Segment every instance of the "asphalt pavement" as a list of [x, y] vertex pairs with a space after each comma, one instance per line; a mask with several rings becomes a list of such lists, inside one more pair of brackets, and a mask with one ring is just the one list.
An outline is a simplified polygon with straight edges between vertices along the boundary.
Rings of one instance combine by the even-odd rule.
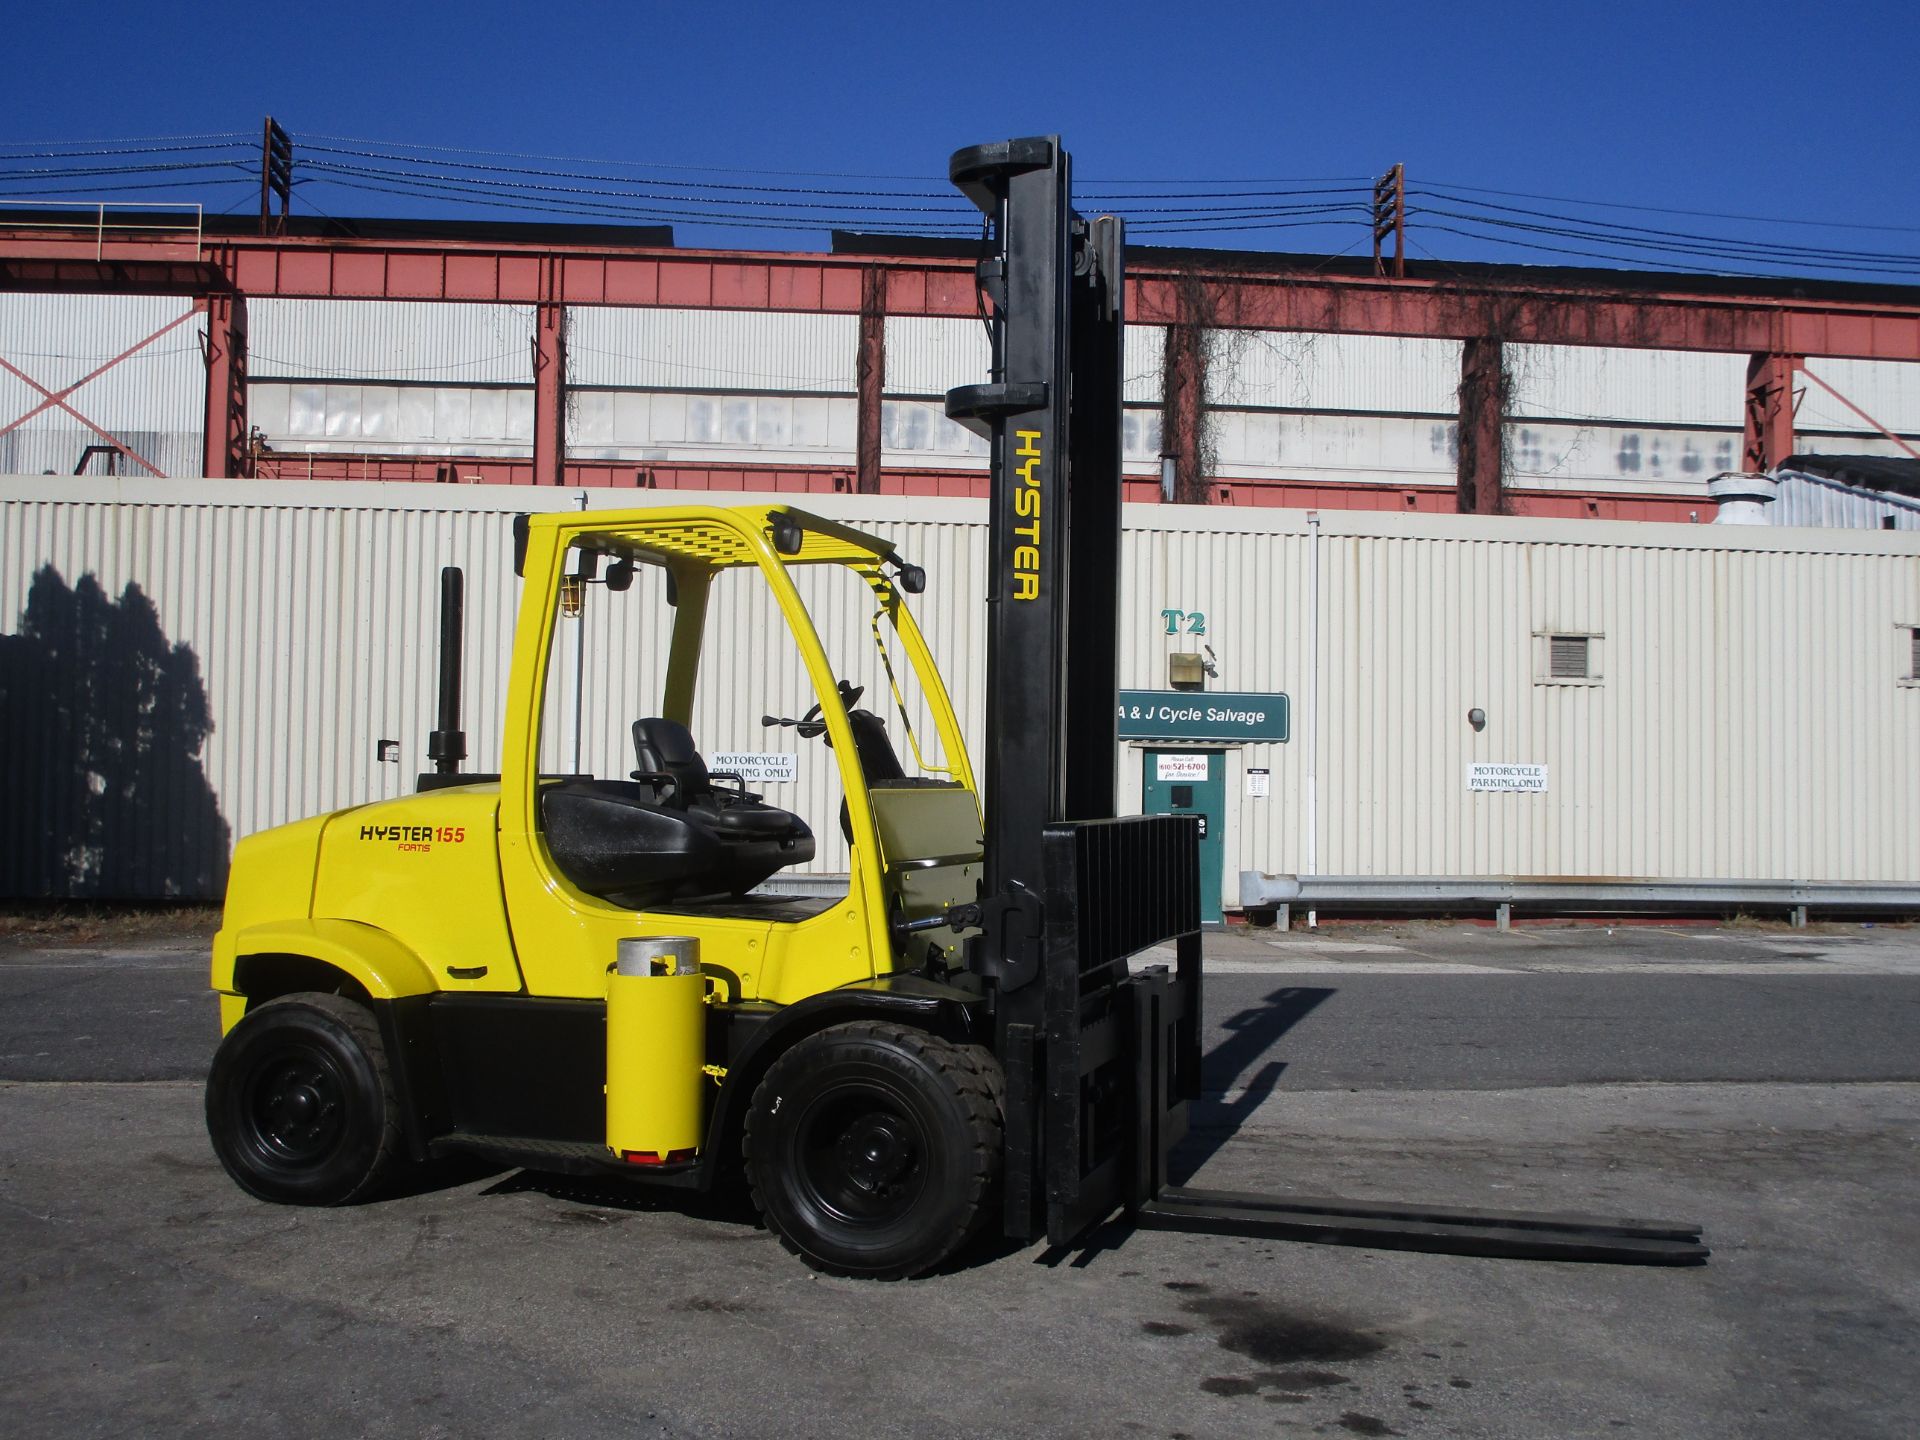
[[254, 1203], [225, 1179], [203, 1137], [198, 1083], [215, 1040], [201, 950], [0, 950], [0, 1433], [11, 1436], [202, 1435], [1117, 1436], [1906, 1437], [1920, 1408], [1920, 1240], [1912, 1221], [1920, 1132], [1920, 934], [1896, 928], [1492, 932], [1468, 926], [1399, 926], [1209, 940], [1206, 1100], [1180, 1164], [1199, 1184], [1526, 1209], [1578, 1209], [1701, 1221], [1715, 1256], [1698, 1270], [1662, 1270], [1389, 1253], [1112, 1229], [1072, 1255], [983, 1244], [939, 1276], [898, 1286], [830, 1280], [804, 1270], [733, 1201], [670, 1204], [503, 1171], [335, 1212]]

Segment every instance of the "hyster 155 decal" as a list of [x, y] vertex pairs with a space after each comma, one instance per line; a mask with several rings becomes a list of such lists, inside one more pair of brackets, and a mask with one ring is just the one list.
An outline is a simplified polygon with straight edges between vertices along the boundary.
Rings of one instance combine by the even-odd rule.
[[391, 844], [397, 852], [429, 852], [435, 843], [452, 844], [464, 843], [466, 836], [466, 826], [402, 825], [369, 825], [360, 826], [360, 840]]

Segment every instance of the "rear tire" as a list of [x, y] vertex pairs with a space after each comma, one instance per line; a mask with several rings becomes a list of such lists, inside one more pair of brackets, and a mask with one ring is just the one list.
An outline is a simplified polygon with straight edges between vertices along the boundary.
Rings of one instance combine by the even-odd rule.
[[884, 1022], [854, 1022], [805, 1037], [774, 1062], [756, 1091], [746, 1122], [743, 1151], [755, 1205], [787, 1249], [826, 1273], [860, 1278], [901, 1279], [925, 1273], [952, 1254], [990, 1215], [999, 1177], [1002, 1142], [999, 1066], [982, 1047], [955, 1045], [921, 1030]]
[[249, 1012], [226, 1036], [212, 1062], [206, 1092], [206, 1122], [215, 1153], [237, 1184], [259, 1199], [288, 1204], [339, 1205], [365, 1199], [391, 1181], [402, 1160], [401, 1123], [385, 1049], [374, 1016], [363, 1006], [335, 995], [307, 993], [282, 997]]

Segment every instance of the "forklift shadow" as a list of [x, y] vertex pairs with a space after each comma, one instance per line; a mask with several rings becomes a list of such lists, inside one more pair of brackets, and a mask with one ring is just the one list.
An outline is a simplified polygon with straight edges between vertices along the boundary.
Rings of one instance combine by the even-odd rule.
[[1328, 987], [1288, 986], [1274, 991], [1258, 1006], [1244, 1010], [1220, 1022], [1225, 1036], [1202, 1058], [1202, 1094], [1192, 1109], [1188, 1136], [1169, 1159], [1169, 1182], [1185, 1183], [1230, 1140], [1244, 1122], [1272, 1094], [1288, 1063], [1269, 1059], [1234, 1093], [1233, 1086], [1284, 1036], [1337, 991]]
[[760, 1221], [744, 1185], [721, 1185], [706, 1193], [690, 1189], [654, 1188], [622, 1183], [619, 1179], [565, 1174], [518, 1169], [478, 1193], [484, 1198], [532, 1193], [575, 1204], [632, 1213], [672, 1213], [707, 1222], [760, 1229]]

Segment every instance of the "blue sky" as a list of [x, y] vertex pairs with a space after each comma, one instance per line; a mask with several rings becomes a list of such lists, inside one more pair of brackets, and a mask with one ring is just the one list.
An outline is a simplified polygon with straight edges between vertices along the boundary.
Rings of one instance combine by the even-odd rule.
[[[1484, 202], [1748, 240], [1920, 255], [1920, 188], [1912, 183], [1912, 152], [1920, 131], [1920, 8], [1911, 4], [1543, 3], [1066, 5], [679, 4], [376, 5], [353, 2], [322, 6], [91, 4], [17, 7], [9, 19], [9, 81], [0, 91], [0, 146], [235, 131], [250, 139], [269, 112], [293, 133], [674, 167], [644, 174], [804, 188], [936, 189], [949, 150], [974, 141], [1058, 130], [1076, 156], [1079, 190], [1147, 194], [1168, 188], [1122, 182], [1291, 181], [1371, 176], [1402, 160], [1412, 182], [1796, 221], [1844, 221], [1890, 228], [1851, 230], [1607, 210], [1474, 193]], [[337, 214], [464, 213], [445, 197], [346, 192], [308, 172], [307, 205]], [[1205, 243], [1326, 251], [1366, 245], [1363, 222], [1349, 218], [1313, 228], [1194, 236]], [[1413, 257], [1555, 259], [1435, 230], [1412, 226]], [[820, 249], [825, 233], [681, 228], [681, 242]], [[247, 209], [253, 197], [239, 181], [222, 188], [153, 192]], [[18, 157], [0, 163], [0, 193], [35, 194]], [[1920, 278], [1918, 262], [1864, 278]], [[1580, 249], [1561, 237], [1505, 234]]]

